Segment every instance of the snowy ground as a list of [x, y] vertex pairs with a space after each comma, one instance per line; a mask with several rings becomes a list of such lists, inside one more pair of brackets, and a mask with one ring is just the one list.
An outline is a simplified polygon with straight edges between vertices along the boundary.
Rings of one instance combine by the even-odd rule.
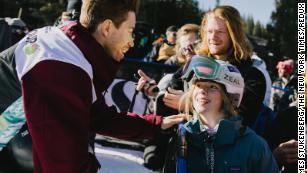
[[[99, 171], [98, 173], [159, 173], [150, 170], [144, 167], [143, 164], [144, 160], [143, 159], [143, 152], [139, 149], [137, 148], [137, 144], [133, 143], [129, 144], [128, 142], [129, 146], [131, 146], [136, 145], [134, 150], [132, 146], [132, 148], [120, 147], [115, 146], [111, 147], [103, 144], [96, 144], [95, 146], [95, 150], [96, 156], [100, 163], [102, 167]], [[124, 141], [120, 141], [119, 144], [121, 145], [125, 145], [128, 144]], [[106, 138], [102, 140], [106, 141]], [[119, 142], [116, 139], [115, 142]], [[111, 141], [114, 142], [114, 140]]]
[[[96, 157], [99, 161], [102, 166], [98, 173], [159, 173], [150, 170], [144, 167], [143, 164], [144, 160], [143, 159], [143, 148], [145, 147], [138, 143], [129, 142], [107, 137], [97, 135], [95, 142], [95, 149]], [[5, 158], [0, 159], [0, 173], [30, 173], [25, 170], [17, 170], [13, 167], [8, 168], [4, 165], [10, 165], [10, 160]]]
[[147, 169], [142, 165], [143, 161], [142, 157], [143, 153], [143, 152], [139, 151], [135, 151], [127, 149], [114, 148], [110, 147], [98, 147], [94, 150], [96, 151], [96, 156], [102, 166], [102, 167], [99, 171], [99, 173], [153, 173], [155, 172], [148, 169]]

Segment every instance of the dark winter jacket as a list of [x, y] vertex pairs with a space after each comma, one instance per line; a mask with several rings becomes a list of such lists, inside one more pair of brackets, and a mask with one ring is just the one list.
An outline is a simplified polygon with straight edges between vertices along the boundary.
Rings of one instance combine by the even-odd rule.
[[[268, 143], [272, 151], [274, 151], [280, 144], [288, 141], [293, 139], [298, 140], [298, 118], [297, 113], [298, 115], [298, 108], [295, 106], [294, 106], [286, 108], [278, 113], [276, 118], [273, 123], [267, 134], [264, 136]], [[284, 166], [284, 171], [281, 173], [293, 173], [297, 171], [298, 162], [297, 161], [289, 164], [283, 163], [279, 163], [280, 167]], [[305, 120], [305, 125], [306, 123], [306, 118]]]
[[211, 136], [205, 131], [201, 131], [200, 128], [199, 120], [193, 120], [193, 121], [186, 123], [184, 127], [187, 144], [187, 173], [211, 173], [210, 167], [212, 167], [215, 173], [228, 173], [232, 172], [249, 173], [278, 173], [278, 168], [276, 162], [266, 142], [260, 137], [255, 134], [251, 129], [240, 126], [239, 120], [221, 120], [216, 135]]

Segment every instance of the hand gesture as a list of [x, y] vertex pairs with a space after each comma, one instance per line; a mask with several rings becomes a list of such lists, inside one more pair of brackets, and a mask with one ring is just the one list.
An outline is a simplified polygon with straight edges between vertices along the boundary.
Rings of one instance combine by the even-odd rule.
[[188, 115], [182, 114], [177, 114], [179, 115], [175, 115], [164, 117], [162, 121], [161, 128], [161, 129], [165, 130], [173, 126], [174, 125], [179, 123], [183, 121], [188, 119]]
[[138, 83], [136, 89], [136, 90], [141, 91], [143, 91], [146, 95], [151, 96], [156, 96], [157, 94], [157, 92], [154, 92], [157, 87], [156, 81], [147, 76], [142, 70], [138, 70], [138, 73], [140, 77], [138, 81]]
[[187, 46], [182, 48], [182, 54], [186, 56], [188, 58], [190, 58], [196, 54], [194, 50], [194, 48], [192, 44], [191, 44], [187, 45]]
[[182, 101], [182, 105], [180, 105], [181, 97], [183, 97], [184, 93], [182, 90], [177, 90], [170, 88], [168, 88], [167, 91], [164, 96], [163, 100], [165, 105], [171, 108], [176, 109], [178, 110], [179, 108], [179, 105], [183, 110], [184, 106], [184, 101]]
[[295, 162], [298, 160], [298, 141], [294, 140], [289, 140], [289, 141], [282, 143], [273, 151], [273, 153], [276, 159], [279, 163], [287, 163], [287, 164]]

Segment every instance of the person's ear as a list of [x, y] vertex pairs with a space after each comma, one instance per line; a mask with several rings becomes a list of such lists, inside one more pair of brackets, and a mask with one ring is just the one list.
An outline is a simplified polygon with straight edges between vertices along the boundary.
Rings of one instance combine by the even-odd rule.
[[101, 24], [98, 25], [99, 32], [105, 37], [109, 36], [110, 34], [111, 28], [113, 24], [113, 22], [111, 20], [107, 19], [108, 20], [104, 20]]

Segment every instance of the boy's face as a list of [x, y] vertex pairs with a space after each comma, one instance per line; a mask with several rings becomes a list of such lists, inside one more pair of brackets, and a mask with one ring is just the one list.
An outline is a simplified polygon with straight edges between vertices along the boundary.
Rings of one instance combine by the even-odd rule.
[[217, 114], [220, 113], [221, 108], [222, 104], [222, 95], [221, 93], [222, 89], [220, 85], [214, 82], [197, 81], [195, 84], [195, 88], [193, 92], [193, 106], [197, 112], [198, 113], [203, 115], [207, 113]]

